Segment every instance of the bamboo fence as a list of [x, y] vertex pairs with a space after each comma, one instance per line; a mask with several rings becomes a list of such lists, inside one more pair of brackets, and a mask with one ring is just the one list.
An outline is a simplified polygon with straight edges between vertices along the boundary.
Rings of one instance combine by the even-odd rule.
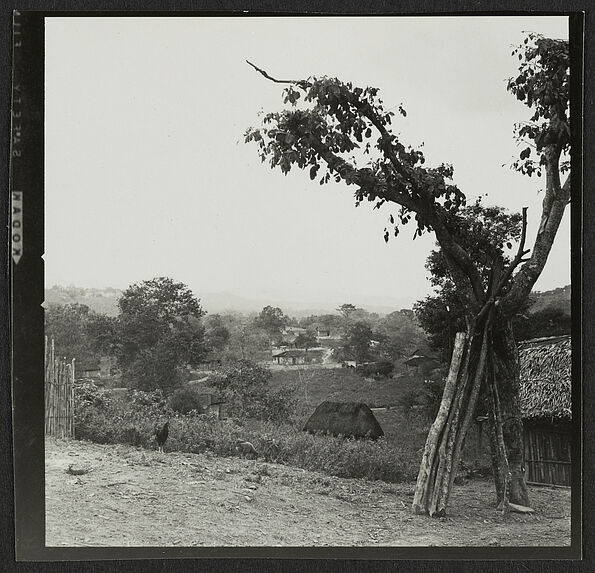
[[74, 391], [75, 359], [68, 363], [65, 358], [56, 357], [53, 338], [49, 343], [46, 335], [45, 343], [45, 435], [63, 438], [74, 436]]

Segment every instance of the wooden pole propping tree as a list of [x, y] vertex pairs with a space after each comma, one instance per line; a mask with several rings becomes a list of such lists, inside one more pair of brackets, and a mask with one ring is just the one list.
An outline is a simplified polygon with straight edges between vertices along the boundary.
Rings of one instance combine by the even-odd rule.
[[[446, 445], [448, 441], [452, 424], [453, 402], [458, 385], [459, 373], [465, 352], [466, 333], [458, 332], [455, 338], [449, 372], [446, 381], [442, 399], [437, 415], [429, 431], [423, 454], [417, 481], [413, 503], [413, 507], [416, 513], [428, 513], [433, 515], [438, 513], [438, 500], [434, 494], [434, 486], [439, 491], [444, 472], [437, 478], [439, 464], [444, 465], [446, 454]], [[446, 505], [444, 499], [444, 503], [440, 503], [441, 507]]]
[[[423, 151], [404, 144], [391, 129], [394, 113], [385, 109], [376, 87], [361, 88], [331, 77], [280, 81], [251, 62], [247, 63], [270, 82], [287, 85], [284, 91], [285, 110], [264, 114], [261, 127], [246, 130], [245, 141], [256, 145], [261, 160], [287, 174], [294, 166], [308, 171], [310, 178], [324, 184], [332, 180], [354, 187], [356, 206], [367, 200], [376, 208], [391, 208], [383, 239], [398, 235], [401, 226], [415, 220], [414, 238], [428, 232], [433, 233], [445, 262], [445, 268], [465, 317], [466, 331], [458, 336], [438, 418], [430, 430], [421, 465], [414, 503], [415, 510], [437, 516], [445, 513], [465, 435], [475, 414], [475, 410], [482, 388], [489, 397], [491, 424], [494, 428], [493, 453], [497, 502], [505, 506], [508, 500], [521, 505], [529, 504], [523, 464], [522, 433], [519, 400], [519, 364], [511, 319], [521, 310], [544, 267], [570, 196], [570, 177], [562, 185], [559, 174], [569, 171], [570, 132], [569, 127], [569, 57], [567, 40], [552, 40], [531, 33], [513, 54], [520, 58], [519, 76], [508, 83], [508, 90], [532, 110], [531, 120], [515, 127], [517, 140], [528, 144], [512, 167], [527, 176], [545, 174], [545, 186], [540, 228], [531, 249], [524, 249], [527, 222], [525, 209], [521, 217], [502, 216], [502, 209], [467, 205], [465, 194], [452, 182], [454, 170], [449, 164], [426, 168]], [[519, 243], [517, 255], [510, 261], [503, 248], [511, 238]], [[406, 112], [399, 104], [398, 113], [405, 118]]]
[[[493, 325], [499, 303], [498, 295], [516, 266], [523, 261], [526, 224], [526, 209], [523, 209], [523, 231], [517, 255], [502, 277], [501, 260], [493, 265], [488, 293], [488, 300], [479, 313], [468, 322], [467, 333], [458, 332], [455, 338], [449, 373], [447, 377], [439, 411], [427, 437], [414, 495], [413, 508], [415, 512], [440, 517], [445, 515], [449, 497], [456, 475], [464, 441], [475, 413], [481, 387], [489, 381], [491, 391], [497, 393], [494, 374]], [[507, 454], [503, 439], [499, 439], [494, 463], [500, 477], [508, 485], [502, 491], [500, 502], [503, 508], [508, 505], [509, 479], [510, 472]], [[498, 398], [490, 402], [494, 419], [501, 424]], [[502, 438], [501, 426], [496, 429]]]

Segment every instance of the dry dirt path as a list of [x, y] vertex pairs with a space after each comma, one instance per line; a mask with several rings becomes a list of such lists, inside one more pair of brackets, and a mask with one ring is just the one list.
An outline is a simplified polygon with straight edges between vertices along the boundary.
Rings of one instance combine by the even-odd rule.
[[[570, 491], [550, 488], [533, 488], [531, 494], [535, 515], [511, 514], [504, 516], [493, 508], [493, 485], [488, 481], [473, 481], [455, 487], [449, 518], [435, 519], [413, 515], [410, 510], [414, 484], [393, 484], [336, 478], [291, 467], [258, 461], [173, 452], [163, 454], [124, 446], [99, 445], [85, 442], [48, 439], [46, 443], [46, 545], [52, 546], [469, 546], [570, 545]], [[76, 476], [65, 472], [70, 467], [92, 469], [84, 475]]]

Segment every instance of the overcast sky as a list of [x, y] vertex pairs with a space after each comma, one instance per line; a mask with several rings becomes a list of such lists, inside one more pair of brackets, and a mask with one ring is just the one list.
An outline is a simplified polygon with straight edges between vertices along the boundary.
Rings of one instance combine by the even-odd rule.
[[[529, 110], [506, 91], [506, 79], [514, 75], [519, 61], [511, 56], [511, 47], [522, 42], [526, 29], [557, 38], [568, 38], [567, 17], [318, 18], [46, 18], [46, 284], [126, 288], [129, 284], [157, 276], [169, 276], [190, 286], [196, 294], [224, 292], [249, 298], [337, 304], [348, 301], [363, 305], [367, 301], [407, 306], [431, 291], [423, 263], [434, 242], [429, 236], [412, 241], [414, 227], [405, 227], [398, 238], [385, 245], [382, 235], [390, 210], [372, 211], [367, 204], [355, 209], [352, 189], [340, 184], [319, 185], [299, 170], [285, 176], [260, 163], [255, 146], [243, 144], [244, 129], [258, 124], [258, 111], [280, 109], [282, 87], [264, 79], [244, 62], [247, 58], [278, 78], [297, 78], [326, 75], [380, 88], [385, 107], [396, 109], [401, 102], [409, 114], [392, 124], [407, 143], [424, 145], [427, 164], [452, 163], [455, 181], [470, 200], [488, 192], [487, 202], [517, 210], [529, 206], [529, 238], [536, 233], [541, 203], [540, 179], [528, 179], [508, 168], [518, 150], [512, 136], [513, 124], [529, 118]], [[570, 283], [569, 218], [567, 214], [537, 289], [546, 290]]]

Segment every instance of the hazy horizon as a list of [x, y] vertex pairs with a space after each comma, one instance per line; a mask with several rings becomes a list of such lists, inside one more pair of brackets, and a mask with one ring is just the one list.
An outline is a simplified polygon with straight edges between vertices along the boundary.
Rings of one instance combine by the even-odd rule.
[[[399, 237], [385, 244], [381, 235], [391, 209], [355, 208], [351, 189], [340, 183], [321, 186], [304, 172], [293, 171], [287, 176], [260, 163], [255, 146], [243, 144], [244, 129], [259, 124], [258, 112], [281, 109], [281, 87], [266, 80], [244, 62], [247, 58], [277, 77], [335, 76], [358, 84], [378, 86], [387, 109], [404, 105], [408, 118], [395, 118], [394, 128], [408, 144], [422, 144], [429, 166], [443, 162], [454, 164], [454, 180], [470, 201], [486, 193], [485, 204], [499, 204], [516, 211], [529, 206], [528, 241], [536, 234], [541, 208], [540, 179], [523, 177], [509, 168], [518, 149], [513, 137], [513, 124], [527, 119], [531, 112], [506, 91], [506, 79], [516, 74], [518, 60], [510, 56], [511, 46], [523, 42], [523, 29], [567, 38], [568, 17], [525, 17], [233, 18], [51, 17], [46, 19], [46, 89], [45, 120], [46, 284], [71, 284], [88, 288], [120, 288], [161, 275], [187, 284], [196, 294], [224, 292], [244, 298], [294, 300], [317, 307], [319, 301], [354, 302], [372, 300], [395, 302], [418, 300], [431, 293], [424, 261], [435, 243], [429, 234], [412, 241], [413, 226], [404, 227]], [[570, 216], [567, 212], [536, 290], [549, 290], [570, 283]]]
[[[238, 312], [248, 314], [260, 312], [264, 306], [268, 305], [281, 308], [284, 313], [290, 316], [300, 317], [319, 314], [335, 313], [339, 304], [350, 303], [369, 312], [376, 313], [381, 315], [405, 309], [412, 309], [415, 300], [374, 298], [318, 300], [311, 302], [287, 299], [283, 295], [277, 296], [272, 295], [252, 298], [225, 292], [214, 293], [210, 292], [193, 292], [200, 301], [202, 308], [210, 314], [215, 314], [229, 312]], [[114, 287], [83, 287], [71, 284], [72, 285], [53, 285], [45, 289], [58, 288], [94, 288], [99, 291], [108, 289], [121, 290]], [[563, 288], [571, 285], [564, 285], [556, 288]]]

